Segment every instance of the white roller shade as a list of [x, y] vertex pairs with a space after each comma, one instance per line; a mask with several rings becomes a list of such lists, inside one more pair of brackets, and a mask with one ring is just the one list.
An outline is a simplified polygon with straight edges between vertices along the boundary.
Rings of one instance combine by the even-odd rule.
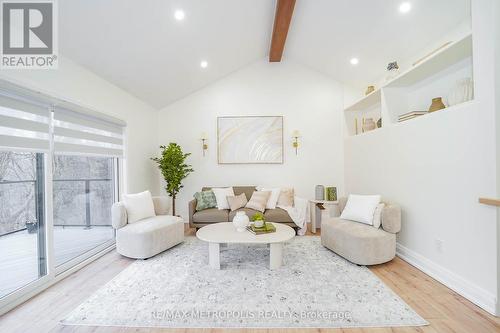
[[13, 149], [19, 148], [37, 151], [45, 151], [49, 149], [49, 133], [50, 111], [50, 105], [31, 100], [20, 95], [13, 94], [0, 90], [0, 147]]
[[104, 119], [62, 108], [56, 107], [54, 111], [54, 119], [53, 123], [54, 129], [54, 149], [56, 153], [80, 153], [121, 157], [124, 155], [123, 128], [123, 124], [106, 119]]

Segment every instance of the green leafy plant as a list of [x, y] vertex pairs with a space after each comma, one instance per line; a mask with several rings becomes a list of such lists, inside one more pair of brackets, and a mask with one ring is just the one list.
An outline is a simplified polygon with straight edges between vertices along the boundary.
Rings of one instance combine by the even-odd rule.
[[191, 166], [185, 163], [187, 157], [191, 155], [191, 153], [184, 153], [181, 147], [176, 143], [171, 143], [167, 146], [161, 145], [161, 157], [150, 158], [157, 163], [159, 168], [166, 183], [165, 191], [172, 197], [172, 210], [174, 216], [175, 214], [175, 200], [178, 193], [183, 187], [182, 182], [188, 175], [194, 171]]
[[252, 221], [264, 221], [265, 223], [265, 216], [260, 212], [257, 213], [252, 216]]

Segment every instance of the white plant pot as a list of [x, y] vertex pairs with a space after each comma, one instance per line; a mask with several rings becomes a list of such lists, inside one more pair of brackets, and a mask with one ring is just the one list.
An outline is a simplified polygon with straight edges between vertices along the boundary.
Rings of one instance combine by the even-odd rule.
[[249, 218], [244, 211], [239, 211], [233, 219], [233, 224], [239, 233], [240, 232], [244, 232], [249, 224]]
[[255, 220], [254, 223], [255, 227], [259, 228], [264, 226], [264, 221], [262, 220]]

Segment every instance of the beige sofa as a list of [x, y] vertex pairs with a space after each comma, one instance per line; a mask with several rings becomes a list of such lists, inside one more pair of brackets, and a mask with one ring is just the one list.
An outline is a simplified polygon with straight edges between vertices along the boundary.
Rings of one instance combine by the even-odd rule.
[[[401, 210], [398, 205], [386, 203], [381, 216], [381, 228], [376, 229], [372, 226], [335, 217], [322, 221], [321, 232], [321, 241], [322, 245], [350, 261], [359, 265], [372, 265], [384, 263], [394, 259], [396, 252], [396, 234], [401, 230]], [[347, 200], [346, 198], [339, 198], [339, 209], [341, 213], [345, 207]]]
[[[195, 198], [189, 202], [189, 223], [191, 228], [199, 228], [213, 223], [224, 222], [231, 222], [238, 211], [245, 211], [250, 219], [257, 211], [246, 208], [241, 208], [232, 212], [228, 210], [220, 210], [216, 208], [205, 209], [197, 212], [196, 207], [197, 202]], [[269, 209], [265, 210], [264, 215], [267, 221], [287, 224], [293, 228], [297, 227], [286, 211], [277, 207], [276, 209]], [[247, 200], [250, 200], [252, 193], [256, 190], [256, 186], [234, 186], [233, 189], [235, 195], [245, 194]], [[205, 187], [201, 190], [210, 190], [210, 187]]]
[[184, 241], [184, 223], [182, 218], [174, 216], [168, 215], [168, 197], [153, 197], [153, 202], [156, 216], [148, 218], [132, 223], [128, 223], [127, 215], [127, 211], [124, 204], [120, 202], [115, 203], [112, 207], [112, 225], [116, 230], [116, 246], [117, 252], [126, 257], [137, 259], [147, 259]]

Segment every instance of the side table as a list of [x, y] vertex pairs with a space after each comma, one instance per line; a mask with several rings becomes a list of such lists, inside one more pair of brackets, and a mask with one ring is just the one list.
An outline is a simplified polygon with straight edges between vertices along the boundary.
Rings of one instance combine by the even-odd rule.
[[331, 209], [335, 209], [334, 213], [336, 217], [339, 214], [338, 209], [338, 201], [316, 200], [311, 200], [313, 199], [309, 200], [310, 208], [311, 230], [312, 233], [316, 233], [317, 225], [317, 219], [321, 219], [321, 216], [316, 216], [316, 207], [322, 205], [327, 212], [331, 212]]

